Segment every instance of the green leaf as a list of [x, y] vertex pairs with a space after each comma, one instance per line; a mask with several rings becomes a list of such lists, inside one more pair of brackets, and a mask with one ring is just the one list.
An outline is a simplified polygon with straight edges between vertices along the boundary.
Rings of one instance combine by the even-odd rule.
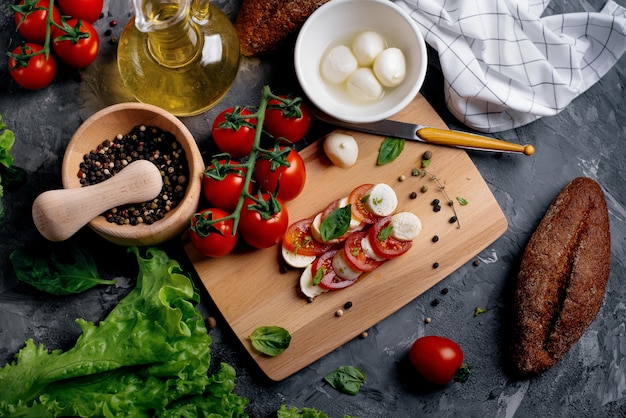
[[291, 336], [288, 331], [281, 327], [275, 326], [263, 326], [254, 330], [250, 337], [251, 342], [254, 348], [258, 351], [269, 356], [275, 356], [281, 353], [288, 348], [291, 340]]
[[363, 371], [357, 367], [347, 365], [349, 366], [342, 366], [325, 376], [324, 380], [330, 384], [334, 388], [344, 393], [351, 395], [356, 395], [359, 391], [362, 385], [365, 383], [366, 377]]
[[402, 152], [404, 148], [405, 144], [405, 140], [401, 138], [386, 137], [381, 144], [379, 151], [377, 162], [377, 165], [384, 165], [389, 163], [395, 160]]
[[91, 256], [76, 246], [61, 245], [48, 249], [43, 249], [39, 246], [35, 248], [26, 246], [12, 252], [9, 257], [18, 280], [29, 284], [42, 291], [56, 295], [64, 295], [80, 293], [97, 285], [109, 285], [116, 284], [115, 280], [106, 280], [101, 278], [98, 272], [96, 264]]
[[468, 204], [468, 202], [465, 198], [461, 197], [456, 197], [457, 200], [461, 206], [464, 206]]
[[327, 242], [340, 237], [344, 235], [349, 228], [352, 215], [351, 210], [351, 205], [349, 204], [345, 206], [334, 210], [322, 220], [320, 227], [320, 234], [323, 241]]

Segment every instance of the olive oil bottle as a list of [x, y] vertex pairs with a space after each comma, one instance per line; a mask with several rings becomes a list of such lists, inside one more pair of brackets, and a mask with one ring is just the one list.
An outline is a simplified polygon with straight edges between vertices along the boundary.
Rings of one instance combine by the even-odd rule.
[[239, 43], [232, 23], [220, 9], [210, 4], [210, 0], [133, 0], [135, 18], [130, 20], [121, 35], [118, 47], [117, 64], [123, 84], [138, 101], [156, 105], [178, 116], [192, 116], [208, 110], [221, 100], [231, 87], [237, 75], [239, 64]]

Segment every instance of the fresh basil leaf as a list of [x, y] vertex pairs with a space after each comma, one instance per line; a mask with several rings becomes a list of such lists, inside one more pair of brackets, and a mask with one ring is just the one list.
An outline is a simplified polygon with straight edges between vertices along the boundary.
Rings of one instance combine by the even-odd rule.
[[363, 371], [357, 367], [347, 365], [349, 366], [342, 366], [325, 376], [324, 380], [330, 384], [334, 388], [344, 393], [351, 395], [356, 395], [359, 391], [362, 385], [365, 383], [366, 377]]
[[377, 238], [379, 241], [383, 241], [387, 240], [390, 236], [393, 230], [393, 226], [389, 225], [381, 229], [377, 237]]
[[281, 327], [275, 326], [263, 326], [254, 330], [250, 337], [251, 342], [254, 348], [258, 351], [269, 356], [275, 356], [282, 353], [289, 345], [291, 340], [291, 336], [288, 331]]
[[320, 234], [323, 241], [327, 242], [333, 239], [339, 238], [345, 234], [349, 228], [352, 215], [351, 210], [351, 206], [350, 204], [343, 207], [333, 210], [329, 215], [325, 217], [320, 226]]
[[97, 285], [103, 284], [107, 285], [116, 284], [115, 280], [105, 280], [100, 277], [94, 259], [87, 253], [82, 251], [79, 247], [72, 245], [64, 245], [51, 248], [47, 251], [40, 248], [29, 247], [25, 246], [14, 251], [10, 255], [10, 259], [17, 277], [21, 281], [31, 285], [39, 290], [56, 295], [64, 295], [80, 293]]
[[459, 197], [456, 198], [460, 205], [463, 206], [464, 206], [468, 204], [468, 201], [464, 198], [459, 196]]
[[377, 161], [377, 165], [383, 165], [391, 162], [397, 158], [402, 152], [404, 148], [405, 144], [405, 139], [399, 138], [390, 137], [386, 137], [383, 141], [380, 147]]
[[314, 286], [318, 285], [321, 281], [325, 273], [325, 268], [322, 267], [317, 270], [313, 278], [312, 283]]

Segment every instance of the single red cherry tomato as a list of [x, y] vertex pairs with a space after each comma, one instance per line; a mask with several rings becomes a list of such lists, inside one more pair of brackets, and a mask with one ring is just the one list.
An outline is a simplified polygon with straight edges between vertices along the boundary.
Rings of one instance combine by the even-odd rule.
[[63, 29], [54, 26], [52, 33], [52, 46], [55, 53], [58, 57], [70, 66], [76, 68], [82, 68], [86, 67], [94, 61], [98, 55], [100, 42], [99, 37], [94, 27], [89, 22], [72, 18], [63, 24]]
[[463, 364], [463, 353], [459, 345], [450, 339], [438, 336], [427, 336], [416, 339], [409, 351], [409, 359], [414, 367], [424, 378], [433, 383], [439, 385], [444, 385], [454, 378], [455, 374]]
[[368, 236], [374, 253], [379, 257], [389, 259], [397, 257], [407, 252], [412, 246], [412, 241], [402, 241], [381, 232], [390, 225], [391, 216], [379, 218], [368, 231]]
[[381, 266], [385, 260], [377, 260], [369, 257], [365, 254], [361, 245], [361, 240], [368, 236], [366, 232], [354, 232], [348, 236], [344, 244], [343, 250], [344, 252], [344, 257], [350, 266], [357, 270], [364, 272], [372, 271]]
[[[56, 74], [57, 66], [55, 61], [52, 55], [49, 55], [47, 59], [44, 54], [39, 52], [43, 50], [43, 46], [32, 43], [25, 43], [17, 47], [11, 52], [8, 64], [9, 72], [16, 83], [25, 88], [31, 90], [36, 90], [44, 88], [51, 84]], [[29, 57], [25, 55], [38, 53]]]
[[195, 214], [192, 218], [189, 230], [189, 236], [192, 243], [199, 252], [208, 257], [221, 257], [231, 253], [237, 244], [238, 234], [233, 229], [233, 219], [219, 220], [230, 215], [226, 212], [217, 208], [209, 208]]
[[246, 115], [252, 115], [251, 111], [245, 108], [233, 107], [224, 110], [218, 114], [213, 123], [212, 128], [212, 135], [215, 142], [220, 151], [229, 154], [234, 158], [239, 158], [247, 156], [251, 153], [254, 143], [256, 132], [256, 119], [252, 118], [245, 118]]
[[[47, 21], [49, 6], [49, 0], [40, 0], [35, 2], [32, 0], [21, 0], [18, 4], [11, 7], [14, 12], [14, 21], [18, 31], [28, 42], [43, 44], [45, 40], [47, 25]], [[53, 22], [61, 25], [61, 15], [56, 6], [53, 6], [52, 13]]]
[[311, 233], [312, 218], [306, 218], [292, 223], [288, 228], [283, 239], [283, 246], [289, 251], [295, 254], [310, 256], [318, 256], [323, 254], [334, 246], [331, 244], [324, 244], [314, 239]]
[[294, 98], [284, 95], [280, 95], [283, 100], [273, 99], [269, 100], [267, 106], [265, 113], [264, 129], [272, 136], [276, 139], [282, 138], [286, 139], [292, 143], [296, 143], [305, 137], [310, 128], [311, 122], [311, 112], [307, 104], [302, 101], [299, 97]]
[[103, 5], [103, 0], [56, 0], [56, 3], [63, 13], [64, 15], [68, 15], [74, 18], [81, 19], [93, 24], [99, 18], [102, 13]]
[[306, 171], [305, 164], [302, 158], [296, 150], [291, 149], [287, 155], [286, 160], [289, 166], [279, 165], [269, 159], [259, 158], [255, 165], [255, 171], [257, 183], [262, 191], [273, 193], [278, 197], [285, 201], [289, 201], [295, 199], [302, 191], [305, 185], [306, 177]]
[[[245, 168], [229, 168], [225, 159], [223, 159], [208, 166], [202, 178], [202, 191], [204, 196], [211, 206], [222, 209], [228, 212], [233, 212], [238, 203], [245, 184]], [[251, 184], [248, 184], [248, 192], [250, 193], [252, 189]]]
[[364, 184], [355, 188], [350, 194], [347, 201], [351, 204], [352, 214], [354, 218], [360, 221], [369, 224], [373, 224], [377, 217], [366, 209], [364, 202], [370, 189], [375, 185], [371, 184]]
[[244, 201], [240, 217], [238, 231], [246, 242], [254, 247], [262, 249], [271, 247], [281, 242], [289, 225], [288, 211], [283, 202], [279, 198], [275, 198], [275, 203], [270, 202], [272, 198], [269, 193], [261, 194], [265, 204], [259, 204], [247, 196]]

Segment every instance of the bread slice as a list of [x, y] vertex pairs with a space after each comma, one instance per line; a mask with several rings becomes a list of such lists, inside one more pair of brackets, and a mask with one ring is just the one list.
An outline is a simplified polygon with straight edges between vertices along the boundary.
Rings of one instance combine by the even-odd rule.
[[597, 315], [602, 303], [609, 275], [611, 248], [608, 211], [602, 190], [598, 183], [586, 177], [580, 177], [573, 180], [563, 189], [552, 203], [526, 246], [522, 259], [516, 287], [514, 306], [514, 331], [512, 349], [512, 359], [517, 372], [523, 375], [540, 373], [552, 367], [580, 338]]
[[234, 24], [240, 45], [240, 51], [243, 56], [256, 56], [275, 51], [288, 37], [297, 31], [314, 10], [330, 0], [244, 0], [238, 13]]

